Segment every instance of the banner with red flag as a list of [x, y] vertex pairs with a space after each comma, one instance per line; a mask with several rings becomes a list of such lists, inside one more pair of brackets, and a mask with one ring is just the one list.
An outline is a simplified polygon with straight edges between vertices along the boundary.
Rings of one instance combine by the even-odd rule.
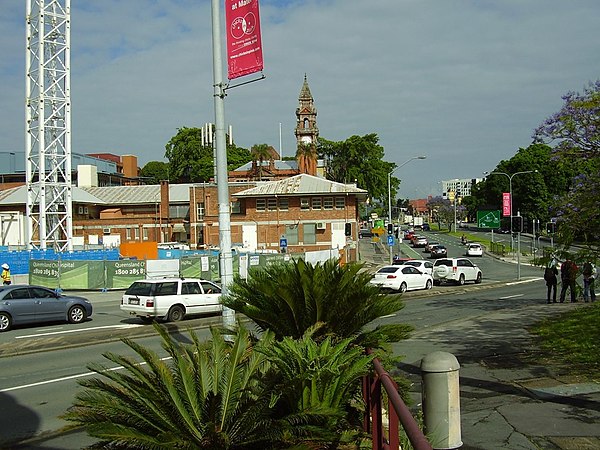
[[503, 216], [505, 217], [510, 216], [512, 215], [511, 208], [511, 193], [504, 193], [502, 194], [503, 206]]
[[229, 80], [242, 76], [257, 72], [263, 70], [263, 59], [260, 29], [259, 8], [258, 0], [225, 0], [225, 9], [227, 36], [227, 46], [228, 76]]

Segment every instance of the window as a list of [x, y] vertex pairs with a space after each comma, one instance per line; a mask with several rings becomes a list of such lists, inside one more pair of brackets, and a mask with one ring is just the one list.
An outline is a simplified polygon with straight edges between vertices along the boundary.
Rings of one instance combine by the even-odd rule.
[[126, 240], [130, 240], [132, 239], [131, 235], [132, 236], [131, 230], [132, 229], [128, 228], [126, 230]]
[[335, 208], [338, 209], [345, 209], [345, 197], [336, 197], [335, 200]]
[[285, 235], [287, 239], [288, 246], [291, 245], [298, 245], [298, 227], [296, 226], [286, 226], [286, 230]]
[[322, 199], [319, 197], [313, 197], [312, 200], [312, 209], [315, 210], [321, 210], [322, 208]]
[[178, 284], [177, 280], [174, 282], [165, 282], [157, 284], [155, 294], [156, 296], [175, 295], [177, 294]]
[[326, 210], [332, 210], [333, 208], [334, 203], [333, 202], [333, 197], [325, 197], [323, 200], [323, 208]]
[[231, 202], [231, 213], [234, 214], [240, 214], [241, 212], [241, 207], [239, 199], [238, 201], [235, 201]]
[[267, 201], [267, 206], [269, 211], [276, 211], [277, 209], [277, 198], [269, 198]]
[[171, 218], [188, 218], [189, 216], [189, 209], [190, 211], [189, 205], [170, 205], [169, 208], [169, 214]]
[[182, 285], [182, 294], [202, 294], [202, 292], [200, 286], [197, 282], [184, 282]]
[[149, 238], [149, 233], [148, 228], [143, 228], [143, 240], [148, 240]]
[[135, 227], [137, 228], [134, 228], [134, 238], [135, 240], [139, 240], [140, 236], [139, 232], [139, 228]]
[[202, 202], [197, 204], [197, 216], [200, 220], [201, 219], [204, 217], [205, 213], [205, 207], [204, 202]]
[[316, 224], [314, 223], [308, 223], [303, 225], [303, 240], [304, 244], [316, 244]]
[[265, 211], [266, 209], [266, 199], [256, 199], [256, 211]]
[[282, 211], [288, 211], [289, 209], [289, 199], [285, 198], [280, 198], [279, 201], [279, 210]]
[[307, 210], [310, 208], [309, 199], [307, 198], [301, 198], [300, 200], [300, 204], [301, 210]]
[[217, 286], [209, 282], [203, 281], [200, 282], [200, 283], [205, 294], [217, 294], [221, 293], [221, 289]]

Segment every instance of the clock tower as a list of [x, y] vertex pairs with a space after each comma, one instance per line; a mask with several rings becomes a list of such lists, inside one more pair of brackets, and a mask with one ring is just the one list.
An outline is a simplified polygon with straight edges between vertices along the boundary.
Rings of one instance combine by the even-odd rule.
[[297, 123], [295, 131], [295, 135], [297, 140], [297, 148], [296, 157], [298, 164], [299, 173], [306, 173], [310, 175], [316, 175], [317, 163], [317, 153], [316, 149], [319, 132], [316, 123], [317, 110], [314, 105], [314, 100], [308, 85], [306, 73], [299, 97], [299, 105], [296, 111]]

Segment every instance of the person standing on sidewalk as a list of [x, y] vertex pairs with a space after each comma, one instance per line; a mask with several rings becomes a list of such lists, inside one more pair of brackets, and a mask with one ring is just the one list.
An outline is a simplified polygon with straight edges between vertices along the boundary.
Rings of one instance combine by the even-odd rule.
[[557, 296], [558, 270], [556, 267], [556, 262], [557, 261], [553, 260], [548, 267], [547, 266], [544, 272], [544, 279], [546, 283], [547, 289], [547, 303], [550, 304], [551, 302], [551, 293], [552, 295], [552, 302], [555, 303], [557, 302]]
[[561, 268], [561, 282], [562, 284], [560, 296], [560, 303], [564, 303], [567, 289], [570, 289], [570, 294], [571, 302], [573, 303], [577, 302], [576, 295], [576, 280], [578, 271], [578, 267], [574, 262], [568, 259], [562, 263]]
[[597, 274], [597, 267], [591, 262], [589, 261], [584, 263], [582, 268], [583, 280], [583, 285], [584, 287], [583, 292], [584, 302], [588, 302], [591, 295], [591, 301], [595, 302], [596, 298], [595, 289], [594, 285]]
[[1, 277], [4, 285], [10, 285], [11, 283], [11, 279], [10, 268], [8, 264], [7, 263], [3, 263], [1, 267], [2, 267]]

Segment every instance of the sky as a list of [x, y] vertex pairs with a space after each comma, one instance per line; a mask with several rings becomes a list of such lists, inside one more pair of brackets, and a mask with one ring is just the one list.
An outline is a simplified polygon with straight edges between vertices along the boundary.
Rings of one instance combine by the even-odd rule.
[[[295, 110], [305, 74], [315, 102], [320, 137], [340, 142], [354, 135], [377, 134], [387, 160], [400, 165], [414, 157], [424, 155], [426, 160], [414, 160], [393, 173], [402, 180], [398, 195], [403, 198], [421, 198], [442, 193], [442, 180], [478, 177], [531, 143], [534, 129], [563, 105], [562, 96], [571, 90], [581, 92], [589, 83], [600, 78], [600, 0], [259, 0], [265, 79], [228, 90], [224, 105], [226, 125], [232, 125], [235, 144], [247, 148], [265, 142], [287, 157], [295, 154]], [[211, 2], [207, 0], [71, 0], [71, 65], [72, 153], [137, 154], [140, 167], [151, 161], [164, 161], [165, 146], [181, 127], [198, 127], [214, 121]], [[0, 0], [0, 26], [3, 36], [0, 51], [0, 152], [25, 151], [25, 1]], [[252, 75], [232, 80], [231, 85], [256, 78]]]

